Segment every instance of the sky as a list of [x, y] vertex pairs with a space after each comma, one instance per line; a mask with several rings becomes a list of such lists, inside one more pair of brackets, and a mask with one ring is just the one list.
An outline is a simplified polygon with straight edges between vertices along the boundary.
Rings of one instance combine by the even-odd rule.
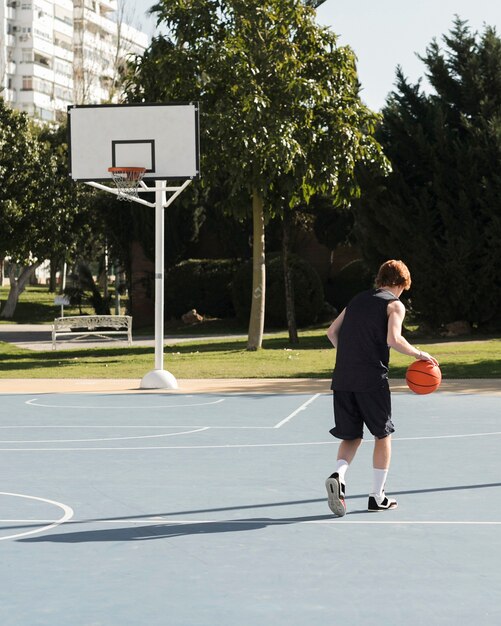
[[[467, 20], [474, 31], [482, 32], [485, 24], [495, 27], [501, 37], [501, 0], [326, 0], [317, 10], [318, 23], [330, 27], [338, 36], [339, 45], [349, 45], [356, 53], [359, 80], [362, 86], [361, 97], [372, 110], [381, 110], [388, 94], [394, 87], [396, 66], [400, 65], [408, 78], [413, 82], [424, 76], [424, 67], [417, 54], [423, 55], [429, 43], [435, 38], [440, 41], [443, 35], [451, 30], [456, 13], [462, 20]], [[154, 4], [154, 0], [135, 0], [136, 22], [142, 22], [143, 29], [151, 35], [154, 31], [154, 22], [146, 17], [144, 12]], [[423, 86], [428, 87], [424, 79]]]

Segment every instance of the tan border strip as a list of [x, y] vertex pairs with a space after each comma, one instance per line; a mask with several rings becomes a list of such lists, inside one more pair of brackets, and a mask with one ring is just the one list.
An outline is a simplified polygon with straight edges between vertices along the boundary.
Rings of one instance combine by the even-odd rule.
[[[330, 379], [183, 379], [178, 381], [179, 389], [175, 391], [159, 390], [140, 390], [140, 379], [0, 379], [0, 394], [82, 393], [247, 393], [330, 393]], [[470, 394], [483, 394], [501, 396], [501, 381], [496, 379], [488, 380], [447, 380], [442, 382], [439, 392], [446, 392]], [[410, 393], [404, 380], [390, 380], [392, 391]]]

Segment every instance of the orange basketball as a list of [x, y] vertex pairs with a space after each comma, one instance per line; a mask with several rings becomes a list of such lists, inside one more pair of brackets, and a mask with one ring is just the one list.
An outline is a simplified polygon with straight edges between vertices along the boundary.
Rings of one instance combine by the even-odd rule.
[[442, 379], [441, 369], [430, 361], [417, 360], [408, 367], [406, 374], [406, 381], [409, 388], [414, 392], [420, 395], [429, 394], [436, 390], [439, 386]]

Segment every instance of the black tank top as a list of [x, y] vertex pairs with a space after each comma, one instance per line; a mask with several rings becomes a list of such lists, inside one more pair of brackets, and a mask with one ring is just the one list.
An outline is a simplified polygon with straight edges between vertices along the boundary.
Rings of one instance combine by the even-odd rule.
[[387, 304], [399, 299], [389, 291], [378, 289], [361, 292], [352, 299], [346, 308], [345, 315], [339, 333], [335, 368], [333, 373], [331, 389], [341, 391], [369, 391], [380, 386], [382, 381], [388, 378], [389, 348], [387, 344], [388, 321]]

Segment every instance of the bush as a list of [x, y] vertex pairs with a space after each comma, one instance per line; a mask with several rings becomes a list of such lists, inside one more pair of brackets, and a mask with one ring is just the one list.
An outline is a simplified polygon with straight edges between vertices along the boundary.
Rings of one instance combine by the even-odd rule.
[[233, 306], [231, 294], [231, 285], [235, 272], [241, 263], [231, 259], [217, 259], [199, 260], [189, 259], [181, 262], [168, 271], [165, 278], [165, 309], [167, 317], [174, 317], [178, 318], [191, 309], [196, 309], [199, 314], [215, 317], [233, 317], [235, 313]]
[[349, 263], [337, 274], [329, 280], [326, 290], [327, 301], [335, 307], [340, 313], [344, 308], [355, 295], [360, 292], [371, 288], [373, 284], [373, 279], [368, 269], [362, 260], [358, 259]]
[[[297, 326], [306, 326], [316, 322], [323, 308], [324, 296], [321, 280], [313, 267], [300, 257], [290, 254], [290, 260], [294, 289], [294, 297]], [[265, 322], [266, 326], [279, 327], [286, 326], [287, 322], [286, 318], [285, 293], [282, 258], [278, 253], [267, 256], [266, 263], [266, 295]], [[247, 322], [250, 315], [252, 292], [252, 261], [248, 261], [237, 271], [232, 285], [233, 303], [237, 317], [242, 321]]]

